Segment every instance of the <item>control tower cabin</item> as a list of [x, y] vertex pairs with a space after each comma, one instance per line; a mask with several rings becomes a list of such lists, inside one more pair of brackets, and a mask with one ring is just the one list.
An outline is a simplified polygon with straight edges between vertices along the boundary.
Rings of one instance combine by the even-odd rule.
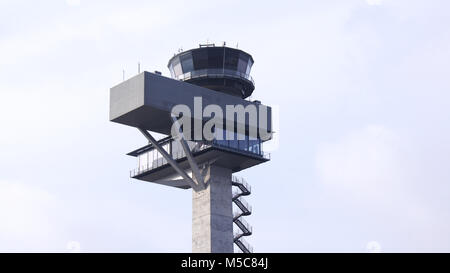
[[[254, 62], [251, 55], [241, 50], [212, 44], [207, 44], [178, 54], [170, 59], [168, 65], [171, 75], [171, 79], [157, 73], [143, 72], [125, 81], [110, 89], [110, 121], [138, 128], [148, 141], [148, 144], [127, 154], [137, 158], [137, 167], [129, 173], [131, 178], [181, 189], [192, 189], [192, 252], [230, 253], [234, 252], [234, 243], [240, 252], [249, 253], [254, 250], [243, 238], [252, 234], [252, 227], [242, 218], [252, 213], [252, 208], [243, 197], [251, 194], [251, 188], [245, 180], [232, 174], [270, 160], [270, 155], [263, 152], [263, 142], [268, 141], [272, 133], [271, 108], [258, 101], [250, 101], [246, 99], [254, 92], [255, 84], [249, 73]], [[189, 127], [179, 125], [180, 120], [184, 117], [195, 125], [206, 126], [211, 117], [197, 116], [196, 112], [203, 113], [210, 104], [226, 113], [230, 106], [242, 106], [242, 109], [255, 109], [256, 117], [251, 119], [249, 111], [244, 113], [245, 118], [234, 120], [229, 119], [240, 115], [236, 112], [232, 115], [224, 115], [222, 121], [224, 128], [214, 127], [212, 140], [203, 136], [195, 138], [194, 125], [189, 132]], [[184, 105], [193, 114], [173, 113], [176, 105]], [[152, 136], [151, 131], [168, 136], [158, 140]], [[200, 110], [196, 108], [201, 100]], [[256, 131], [257, 135], [251, 135]]]

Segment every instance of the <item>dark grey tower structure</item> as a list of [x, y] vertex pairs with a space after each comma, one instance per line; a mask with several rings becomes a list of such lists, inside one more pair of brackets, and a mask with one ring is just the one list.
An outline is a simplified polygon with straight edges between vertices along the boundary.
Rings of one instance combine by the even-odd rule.
[[[132, 178], [182, 189], [192, 189], [192, 252], [233, 252], [233, 242], [244, 253], [252, 252], [252, 248], [242, 237], [252, 235], [252, 227], [242, 218], [251, 214], [252, 209], [242, 197], [251, 193], [250, 187], [243, 178], [238, 178], [234, 173], [270, 160], [270, 156], [263, 152], [262, 143], [270, 139], [272, 131], [271, 109], [257, 101], [246, 100], [256, 88], [254, 82], [250, 76], [250, 71], [254, 62], [252, 56], [241, 50], [223, 46], [217, 47], [210, 43], [178, 54], [171, 58], [168, 65], [172, 78], [167, 78], [157, 74], [144, 72], [110, 89], [110, 120], [119, 123], [138, 128], [148, 141], [148, 144], [128, 154], [137, 158], [139, 166], [129, 173]], [[198, 137], [195, 124], [203, 128], [212, 118], [204, 114], [210, 105], [225, 113], [220, 120], [224, 127], [213, 126], [213, 139], [202, 136]], [[178, 115], [174, 110], [176, 105], [182, 105], [193, 114]], [[190, 129], [183, 124], [182, 128], [174, 127], [184, 117], [195, 125]], [[157, 141], [149, 131], [165, 134], [168, 136]], [[234, 109], [232, 115], [228, 115], [230, 109]], [[236, 226], [233, 234], [233, 222]]]
[[216, 47], [212, 45], [204, 45], [199, 48], [186, 51], [174, 56], [169, 62], [168, 66], [173, 78], [221, 92], [242, 98], [246, 98], [250, 96], [255, 88], [254, 83], [250, 75], [250, 71], [254, 62], [252, 56], [241, 50], [225, 47]]

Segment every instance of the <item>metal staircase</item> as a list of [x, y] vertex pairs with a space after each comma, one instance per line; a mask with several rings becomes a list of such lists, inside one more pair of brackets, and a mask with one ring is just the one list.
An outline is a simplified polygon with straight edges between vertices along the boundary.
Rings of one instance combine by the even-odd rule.
[[234, 233], [234, 242], [239, 248], [243, 253], [252, 253], [253, 249], [251, 245], [246, 242], [243, 237], [246, 236], [250, 236], [252, 233], [252, 228], [243, 218], [243, 216], [249, 216], [252, 212], [252, 207], [245, 200], [242, 196], [248, 196], [251, 192], [251, 188], [249, 184], [242, 178], [237, 177], [233, 175], [232, 178], [232, 185], [236, 187], [233, 191], [233, 195], [232, 199], [234, 203], [239, 209], [233, 212], [233, 221], [240, 230]]

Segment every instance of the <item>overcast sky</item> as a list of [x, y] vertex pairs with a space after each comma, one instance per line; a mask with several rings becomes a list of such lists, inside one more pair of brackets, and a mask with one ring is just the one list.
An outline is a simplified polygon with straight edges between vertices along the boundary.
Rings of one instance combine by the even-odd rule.
[[0, 0], [0, 251], [110, 251], [191, 252], [191, 192], [129, 179], [129, 172], [137, 162], [126, 153], [146, 144], [145, 138], [134, 128], [108, 122], [109, 88], [121, 82], [123, 68], [127, 78], [137, 74], [137, 62], [147, 71], [159, 70], [169, 77], [167, 62], [179, 48], [190, 49], [208, 41], [240, 48], [252, 54], [255, 60], [252, 73], [257, 85], [253, 97], [279, 109], [278, 145], [273, 145], [271, 162], [237, 173], [252, 185], [253, 194], [247, 199], [255, 211], [248, 219], [255, 233], [248, 240], [257, 252], [285, 252], [450, 251], [450, 2], [445, 0], [240, 1], [110, 1], [58, 0], [40, 1]]

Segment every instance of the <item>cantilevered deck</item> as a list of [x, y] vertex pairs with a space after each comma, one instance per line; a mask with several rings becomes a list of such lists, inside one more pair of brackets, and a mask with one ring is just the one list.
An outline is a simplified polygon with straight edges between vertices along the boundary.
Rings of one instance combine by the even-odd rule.
[[[220, 141], [202, 142], [195, 142], [189, 141], [188, 144], [192, 154], [199, 167], [208, 163], [231, 169], [234, 173], [270, 160], [270, 154], [262, 152], [261, 143], [247, 143], [247, 145], [234, 145], [235, 142]], [[178, 175], [163, 156], [158, 152], [152, 144], [150, 144], [127, 154], [138, 158], [138, 168], [134, 169], [130, 171], [130, 177], [141, 180], [160, 184], [170, 186], [187, 189], [191, 187], [186, 182], [176, 180]], [[188, 160], [183, 150], [179, 146], [179, 142], [170, 137], [158, 140], [158, 144], [164, 148], [179, 165], [182, 169], [189, 170], [189, 165]]]

